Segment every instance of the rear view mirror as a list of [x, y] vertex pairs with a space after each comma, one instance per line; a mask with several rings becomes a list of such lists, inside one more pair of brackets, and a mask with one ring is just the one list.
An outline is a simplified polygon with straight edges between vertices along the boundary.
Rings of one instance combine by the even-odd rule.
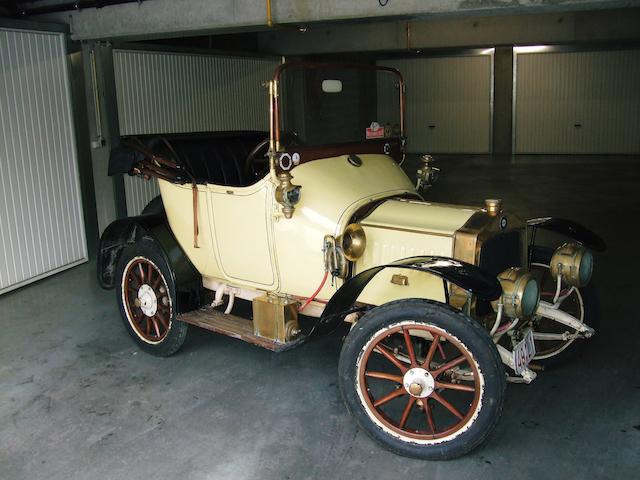
[[322, 91], [325, 93], [342, 93], [342, 84], [341, 80], [326, 79], [322, 81]]

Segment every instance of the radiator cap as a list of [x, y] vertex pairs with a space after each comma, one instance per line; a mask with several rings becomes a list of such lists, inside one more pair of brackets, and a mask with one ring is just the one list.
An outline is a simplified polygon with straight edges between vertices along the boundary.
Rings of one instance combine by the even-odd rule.
[[502, 200], [500, 199], [486, 199], [485, 202], [485, 207], [488, 214], [492, 216], [495, 216], [502, 211]]

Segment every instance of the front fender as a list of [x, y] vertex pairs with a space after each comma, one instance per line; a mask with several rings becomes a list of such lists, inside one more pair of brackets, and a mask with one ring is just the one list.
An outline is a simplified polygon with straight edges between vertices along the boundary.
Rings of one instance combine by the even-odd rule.
[[197, 290], [201, 284], [201, 277], [189, 260], [172, 233], [164, 214], [155, 214], [123, 218], [113, 222], [106, 228], [101, 237], [97, 257], [97, 269], [98, 281], [102, 288], [111, 289], [115, 286], [115, 276], [117, 263], [123, 249], [129, 244], [134, 243], [144, 236], [151, 237], [161, 248], [167, 262], [171, 267], [171, 273], [178, 291], [190, 291]]
[[602, 238], [592, 231], [585, 227], [575, 222], [566, 219], [551, 217], [544, 217], [527, 220], [527, 225], [535, 230], [539, 228], [543, 229], [566, 236], [578, 242], [589, 249], [600, 252], [606, 251], [606, 245]]
[[452, 283], [484, 300], [490, 301], [499, 298], [502, 292], [501, 286], [497, 279], [489, 275], [475, 265], [446, 257], [432, 256], [418, 256], [399, 260], [391, 263], [370, 268], [349, 279], [330, 299], [323, 312], [320, 323], [323, 327], [333, 325], [340, 320], [340, 315], [351, 307], [367, 285], [377, 274], [387, 268], [396, 268], [416, 270], [436, 275], [446, 281]]

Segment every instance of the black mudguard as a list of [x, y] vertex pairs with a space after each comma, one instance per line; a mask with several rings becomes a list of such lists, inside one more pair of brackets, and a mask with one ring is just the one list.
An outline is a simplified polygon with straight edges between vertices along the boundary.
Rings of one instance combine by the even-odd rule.
[[607, 248], [605, 243], [602, 238], [592, 231], [585, 227], [575, 222], [566, 219], [550, 217], [531, 219], [527, 221], [527, 225], [535, 230], [539, 228], [563, 235], [572, 239], [578, 242], [587, 248], [594, 251], [600, 252], [604, 252]]
[[129, 244], [134, 243], [144, 236], [154, 239], [161, 248], [171, 269], [172, 276], [178, 291], [193, 293], [199, 291], [201, 284], [201, 277], [180, 246], [172, 233], [164, 214], [155, 214], [153, 215], [143, 215], [116, 220], [109, 225], [102, 234], [98, 250], [97, 269], [98, 281], [102, 288], [111, 289], [115, 286], [115, 273], [118, 260], [124, 248]]
[[324, 309], [319, 325], [319, 331], [329, 331], [341, 320], [342, 314], [351, 308], [368, 283], [379, 273], [386, 268], [402, 268], [421, 271], [435, 275], [464, 289], [484, 300], [490, 301], [499, 298], [502, 292], [500, 284], [496, 278], [488, 274], [475, 265], [446, 257], [430, 256], [418, 256], [399, 260], [389, 264], [377, 266], [366, 270], [349, 279], [332, 297]]

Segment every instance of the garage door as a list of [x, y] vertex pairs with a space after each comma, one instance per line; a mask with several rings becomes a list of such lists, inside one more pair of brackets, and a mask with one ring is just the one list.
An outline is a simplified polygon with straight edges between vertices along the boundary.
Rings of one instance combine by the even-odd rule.
[[87, 253], [81, 201], [66, 51], [64, 34], [0, 29], [0, 294], [35, 280], [86, 261]]
[[[266, 90], [261, 84], [271, 78], [278, 61], [270, 59], [131, 50], [114, 50], [114, 66], [120, 135], [245, 130], [268, 130], [268, 100]], [[145, 181], [137, 177], [125, 176], [125, 189], [128, 215], [137, 215], [152, 198], [159, 194], [157, 180]]]
[[492, 79], [493, 49], [489, 49], [480, 55], [434, 58], [387, 60], [378, 63], [396, 68], [401, 71], [406, 83], [406, 118], [408, 142], [408, 151], [412, 153], [489, 153], [491, 141], [492, 105]]
[[555, 52], [544, 47], [520, 47], [515, 49], [516, 87], [514, 125], [514, 153], [607, 154], [623, 154], [640, 153], [640, 79], [640, 51]]

